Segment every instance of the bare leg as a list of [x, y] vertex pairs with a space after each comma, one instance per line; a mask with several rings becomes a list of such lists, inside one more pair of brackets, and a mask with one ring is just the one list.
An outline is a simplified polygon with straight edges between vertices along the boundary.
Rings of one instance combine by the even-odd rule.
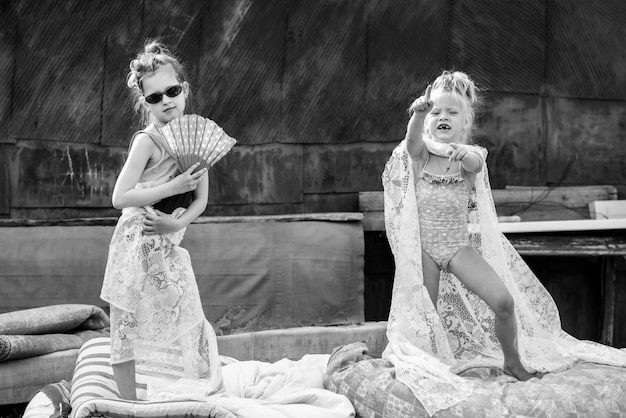
[[511, 295], [499, 276], [491, 267], [473, 248], [466, 246], [457, 252], [448, 265], [448, 270], [458, 278], [467, 288], [475, 293], [485, 301], [493, 311], [495, 315], [495, 332], [502, 349], [504, 357], [503, 371], [521, 380], [527, 380], [534, 376], [525, 369], [522, 365], [516, 343], [517, 337], [517, 321], [515, 316], [514, 301]]
[[426, 252], [422, 251], [422, 261], [424, 284], [428, 291], [433, 304], [437, 311], [437, 302], [439, 287], [440, 271], [438, 266], [434, 261]]
[[128, 400], [137, 400], [136, 392], [135, 363], [133, 360], [121, 363], [112, 364], [113, 374], [119, 390], [121, 398]]

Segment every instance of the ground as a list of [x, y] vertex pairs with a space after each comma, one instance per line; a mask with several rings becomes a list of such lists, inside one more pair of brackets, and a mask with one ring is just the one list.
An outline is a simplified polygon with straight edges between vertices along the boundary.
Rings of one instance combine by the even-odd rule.
[[27, 405], [26, 403], [22, 404], [0, 405], [0, 418], [21, 418]]

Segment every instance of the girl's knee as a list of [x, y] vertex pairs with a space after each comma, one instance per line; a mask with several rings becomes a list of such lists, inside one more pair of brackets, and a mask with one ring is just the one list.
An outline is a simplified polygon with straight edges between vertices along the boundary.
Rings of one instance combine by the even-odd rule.
[[508, 291], [504, 291], [497, 295], [491, 307], [494, 312], [497, 316], [510, 316], [514, 314], [515, 306], [514, 299]]

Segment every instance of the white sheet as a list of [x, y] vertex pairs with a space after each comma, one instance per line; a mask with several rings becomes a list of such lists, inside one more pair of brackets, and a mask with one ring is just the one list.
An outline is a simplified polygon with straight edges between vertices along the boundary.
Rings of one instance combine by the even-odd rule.
[[178, 381], [175, 385], [164, 388], [149, 387], [148, 397], [151, 400], [192, 400], [205, 401], [227, 409], [239, 418], [346, 418], [355, 416], [355, 411], [351, 403], [346, 397], [324, 389], [323, 376], [330, 355], [306, 355], [297, 361], [283, 359], [273, 363], [254, 361], [233, 362], [223, 367], [225, 393], [207, 397], [203, 395], [203, 387], [196, 381]]

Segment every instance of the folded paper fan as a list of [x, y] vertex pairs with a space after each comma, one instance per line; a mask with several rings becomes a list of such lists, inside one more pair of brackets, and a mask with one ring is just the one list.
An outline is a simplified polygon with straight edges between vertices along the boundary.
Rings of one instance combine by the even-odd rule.
[[176, 158], [180, 171], [184, 172], [197, 162], [202, 163], [195, 171], [199, 170], [205, 167], [210, 168], [228, 153], [237, 141], [225, 133], [223, 129], [210, 119], [194, 114], [182, 116], [171, 121], [159, 130], [164, 139], [165, 144], [170, 154]]

